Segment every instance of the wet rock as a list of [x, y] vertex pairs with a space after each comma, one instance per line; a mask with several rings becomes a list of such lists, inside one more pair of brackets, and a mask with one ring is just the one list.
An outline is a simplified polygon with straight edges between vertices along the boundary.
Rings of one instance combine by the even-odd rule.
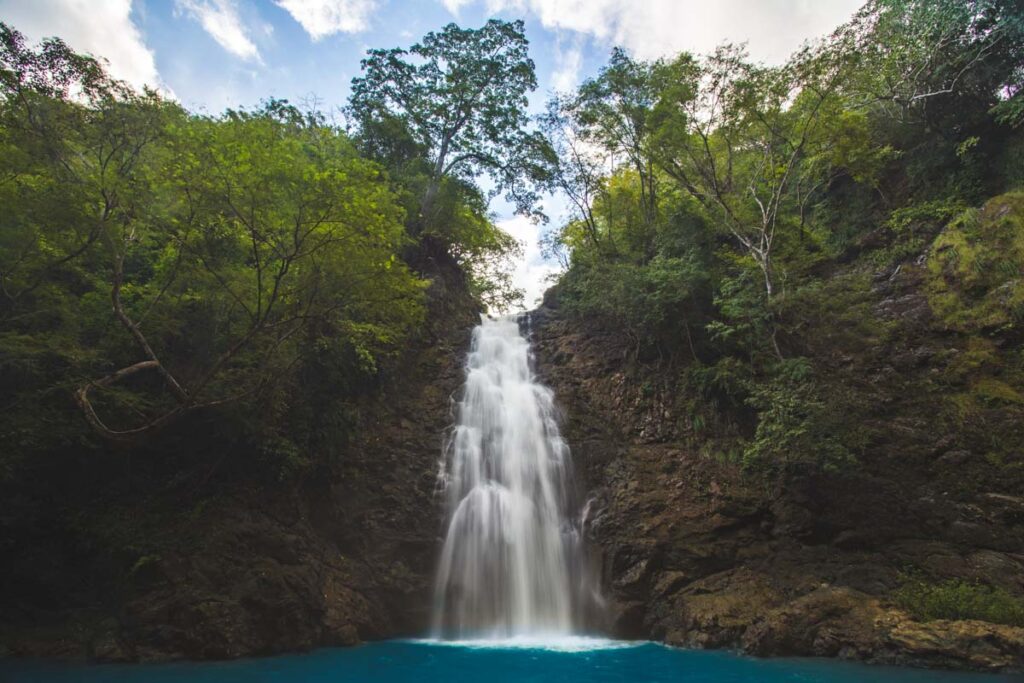
[[743, 570], [716, 575], [693, 583], [673, 598], [672, 609], [663, 619], [667, 642], [676, 645], [705, 648], [734, 647], [740, 643], [745, 632], [757, 617], [779, 604], [781, 597], [765, 577]]
[[918, 293], [909, 293], [884, 299], [875, 306], [875, 315], [884, 320], [898, 320], [904, 323], [910, 323], [916, 325], [924, 325], [931, 320], [932, 314], [926, 298]]
[[887, 644], [899, 653], [899, 657], [915, 663], [924, 663], [928, 665], [986, 670], [1018, 670], [1024, 668], [1024, 629], [975, 621], [937, 621], [922, 623], [909, 620], [901, 620], [889, 631]]
[[850, 589], [823, 585], [810, 593], [769, 612], [745, 631], [741, 642], [745, 650], [758, 655], [786, 655], [809, 654], [817, 656], [837, 656], [842, 653], [844, 657], [869, 658], [878, 649], [882, 641], [879, 627], [884, 621], [884, 616], [876, 601], [861, 593]]

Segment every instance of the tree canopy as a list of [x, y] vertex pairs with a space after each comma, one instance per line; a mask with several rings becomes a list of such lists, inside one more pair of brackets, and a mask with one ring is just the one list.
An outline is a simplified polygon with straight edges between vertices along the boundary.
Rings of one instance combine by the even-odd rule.
[[844, 387], [824, 391], [827, 381], [813, 362], [808, 330], [838, 306], [849, 311], [851, 329], [864, 322], [864, 283], [850, 275], [845, 292], [827, 291], [826, 278], [857, 258], [883, 263], [913, 255], [920, 262], [929, 235], [969, 206], [1024, 183], [1018, 155], [1024, 37], [1019, 3], [998, 0], [921, 2], [872, 0], [832, 35], [803, 47], [781, 66], [752, 63], [741, 46], [724, 45], [703, 58], [688, 54], [646, 62], [614, 49], [606, 66], [574, 92], [553, 98], [539, 122], [552, 148], [550, 186], [568, 197], [572, 215], [545, 237], [546, 248], [567, 266], [559, 285], [559, 298], [573, 314], [603, 319], [623, 330], [634, 358], [653, 355], [670, 364], [689, 362], [681, 388], [706, 398], [704, 405], [731, 405], [745, 456], [751, 462], [775, 462], [817, 449], [821, 462], [848, 462], [859, 436], [845, 432], [840, 415], [857, 415], [859, 397]]
[[[36, 442], [76, 432], [72, 425], [48, 432], [38, 422], [59, 414], [43, 407], [56, 384], [75, 398], [86, 423], [104, 440], [131, 444], [146, 439], [192, 414], [252, 408], [279, 415], [256, 424], [254, 438], [280, 444], [296, 437], [283, 434], [283, 406], [296, 405], [296, 380], [313, 364], [338, 366], [350, 388], [373, 383], [423, 328], [425, 280], [415, 250], [444, 224], [441, 251], [465, 269], [471, 290], [486, 304], [490, 292], [509, 292], [504, 260], [518, 245], [494, 225], [470, 168], [481, 169], [501, 145], [487, 137], [497, 126], [512, 136], [523, 117], [513, 105], [534, 82], [520, 27], [495, 23], [478, 32], [455, 30], [425, 39], [422, 47], [443, 63], [482, 48], [492, 50], [470, 92], [441, 79], [419, 84], [420, 103], [463, 97], [462, 118], [436, 128], [424, 118], [426, 135], [407, 147], [407, 168], [365, 155], [366, 137], [354, 138], [319, 114], [278, 100], [213, 116], [193, 114], [152, 91], [137, 92], [106, 75], [101, 65], [54, 38], [33, 49], [14, 28], [0, 26], [0, 197], [6, 207], [0, 239], [0, 336], [5, 384], [18, 388], [3, 418], [6, 425]], [[425, 187], [433, 187], [435, 222], [423, 225], [414, 215]], [[441, 173], [424, 185], [416, 170], [423, 161], [442, 160]], [[439, 156], [428, 145], [438, 130], [448, 151]], [[404, 128], [391, 135], [390, 149], [405, 145]], [[477, 144], [485, 146], [479, 157], [468, 156]], [[461, 71], [448, 74], [465, 86]]]
[[529, 57], [523, 21], [508, 22], [492, 19], [479, 29], [465, 29], [451, 23], [438, 32], [431, 32], [407, 50], [400, 48], [370, 50], [362, 65], [364, 75], [353, 79], [349, 112], [366, 135], [373, 137], [396, 123], [407, 129], [413, 142], [423, 150], [430, 162], [429, 181], [421, 199], [421, 211], [426, 221], [443, 178], [472, 179], [482, 173], [489, 175], [499, 191], [505, 191], [521, 212], [530, 212], [537, 197], [529, 184], [529, 155], [533, 139], [527, 131], [527, 94], [537, 88], [534, 63]]

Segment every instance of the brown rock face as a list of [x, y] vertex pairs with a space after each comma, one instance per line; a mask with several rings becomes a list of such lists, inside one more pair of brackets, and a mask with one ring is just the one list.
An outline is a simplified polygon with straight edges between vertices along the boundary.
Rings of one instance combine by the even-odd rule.
[[904, 413], [897, 399], [881, 407], [879, 420], [887, 420], [889, 441], [877, 444], [858, 469], [840, 474], [795, 469], [769, 479], [696, 452], [657, 364], [630, 361], [628, 344], [611, 330], [581, 324], [547, 306], [533, 315], [534, 343], [540, 375], [554, 390], [562, 408], [584, 499], [592, 498], [588, 537], [600, 553], [609, 627], [618, 636], [650, 638], [691, 647], [735, 647], [759, 655], [817, 655], [896, 663], [991, 670], [1024, 669], [1024, 629], [973, 621], [918, 622], [890, 602], [905, 567], [923, 568], [930, 576], [974, 578], [1019, 594], [1024, 590], [1024, 533], [1015, 496], [993, 492], [953, 498], [936, 483], [934, 459], [944, 452], [942, 434], [928, 434], [928, 425]]

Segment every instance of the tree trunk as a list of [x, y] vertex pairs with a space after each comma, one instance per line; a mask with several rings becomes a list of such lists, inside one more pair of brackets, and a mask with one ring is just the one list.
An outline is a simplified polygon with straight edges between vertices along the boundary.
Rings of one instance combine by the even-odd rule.
[[774, 292], [772, 277], [772, 269], [769, 255], [765, 255], [764, 257], [758, 259], [759, 265], [763, 273], [766, 293], [766, 298], [770, 303]]

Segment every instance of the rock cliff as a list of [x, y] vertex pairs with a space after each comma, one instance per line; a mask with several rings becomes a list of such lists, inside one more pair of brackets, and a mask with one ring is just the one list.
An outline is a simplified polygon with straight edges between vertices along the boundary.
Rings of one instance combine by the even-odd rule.
[[993, 670], [1024, 668], [1024, 628], [977, 621], [917, 621], [890, 599], [905, 570], [912, 567], [938, 579], [956, 577], [998, 586], [1018, 596], [1024, 589], [1024, 503], [1016, 478], [986, 462], [980, 453], [952, 446], [956, 439], [927, 420], [932, 398], [913, 387], [936, 367], [928, 362], [958, 343], [936, 329], [921, 289], [921, 269], [912, 265], [876, 276], [874, 315], [894, 321], [898, 328], [888, 346], [853, 355], [831, 347], [838, 360], [837, 378], [856, 378], [874, 387], [880, 399], [870, 415], [877, 433], [856, 468], [831, 471], [795, 466], [767, 475], [703, 452], [680, 412], [671, 370], [656, 360], [636, 360], [621, 333], [561, 313], [554, 289], [532, 319], [538, 369], [560, 400], [584, 498], [591, 498], [587, 534], [599, 552], [611, 628], [616, 635], [702, 648], [739, 648], [758, 655], [821, 655], [883, 662]]

